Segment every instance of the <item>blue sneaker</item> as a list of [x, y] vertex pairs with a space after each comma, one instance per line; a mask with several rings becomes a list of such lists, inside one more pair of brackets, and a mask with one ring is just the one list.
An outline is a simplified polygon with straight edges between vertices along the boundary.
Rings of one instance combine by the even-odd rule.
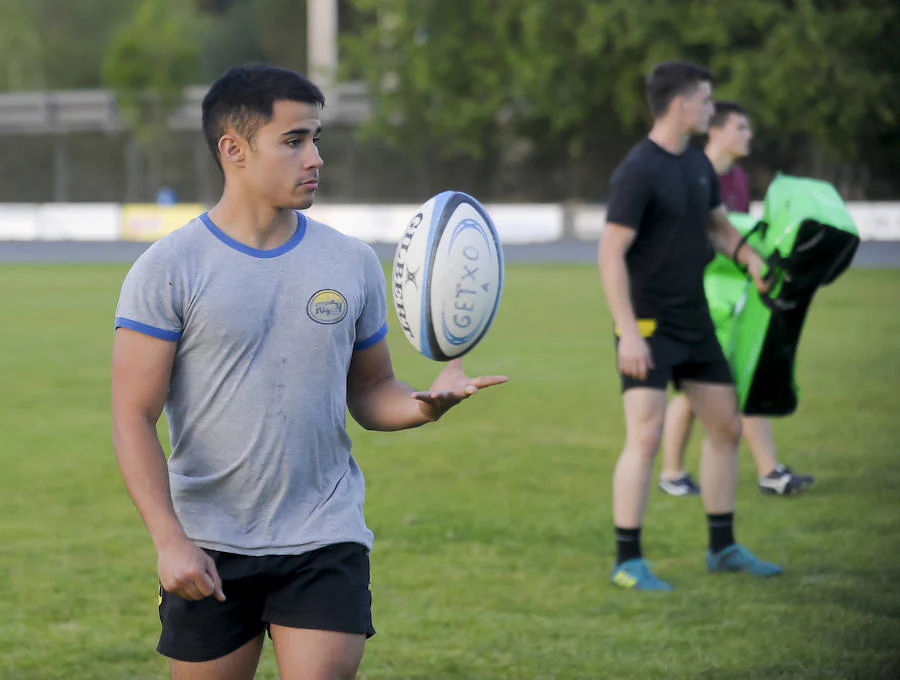
[[759, 577], [769, 577], [781, 574], [783, 570], [780, 566], [761, 560], [754, 555], [745, 547], [738, 544], [734, 544], [716, 553], [707, 552], [706, 561], [707, 570], [711, 573], [718, 572], [738, 572], [745, 571]]
[[642, 558], [636, 558], [624, 562], [614, 567], [611, 576], [611, 582], [618, 587], [626, 589], [645, 590], [672, 591], [674, 586], [661, 580], [652, 573], [647, 562]]

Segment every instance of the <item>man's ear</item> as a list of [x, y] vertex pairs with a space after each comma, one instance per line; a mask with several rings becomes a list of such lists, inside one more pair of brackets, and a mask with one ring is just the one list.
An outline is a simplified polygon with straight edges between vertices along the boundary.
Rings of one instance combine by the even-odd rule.
[[244, 141], [236, 135], [232, 134], [225, 134], [219, 139], [218, 148], [221, 162], [223, 166], [228, 165], [239, 167], [243, 167], [246, 161]]

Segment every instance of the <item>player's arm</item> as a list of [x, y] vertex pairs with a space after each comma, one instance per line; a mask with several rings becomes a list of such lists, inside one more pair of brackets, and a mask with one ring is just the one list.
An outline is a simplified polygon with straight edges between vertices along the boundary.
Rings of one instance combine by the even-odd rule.
[[652, 358], [647, 344], [639, 330], [630, 295], [630, 285], [625, 256], [636, 236], [636, 229], [607, 221], [602, 234], [599, 247], [598, 257], [601, 279], [605, 296], [619, 336], [618, 355], [619, 370], [628, 375], [643, 380], [653, 365]]
[[390, 431], [417, 427], [432, 420], [422, 409], [419, 402], [412, 398], [413, 388], [399, 380], [395, 377], [387, 341], [382, 339], [373, 346], [353, 352], [347, 378], [347, 405], [351, 415], [363, 428], [371, 430]]
[[766, 292], [768, 288], [768, 283], [764, 281], [763, 272], [765, 263], [762, 257], [745, 241], [740, 233], [732, 224], [729, 219], [724, 205], [720, 205], [709, 212], [709, 238], [716, 250], [731, 258], [738, 264], [744, 266], [751, 275], [757, 288], [762, 292]]
[[614, 223], [607, 222], [603, 230], [599, 246], [598, 259], [602, 284], [607, 302], [616, 327], [621, 336], [633, 335], [640, 336], [639, 330], [630, 295], [630, 284], [626, 265], [625, 256], [636, 236], [636, 229]]
[[486, 376], [470, 378], [463, 373], [461, 360], [450, 361], [427, 391], [417, 391], [394, 376], [387, 340], [382, 339], [373, 346], [353, 352], [347, 379], [347, 404], [352, 417], [363, 427], [370, 430], [389, 431], [412, 428], [437, 420], [448, 410], [482, 388], [507, 381], [505, 376]]
[[613, 174], [611, 181], [611, 193], [607, 208], [607, 219], [600, 241], [598, 255], [600, 274], [605, 296], [619, 336], [617, 351], [619, 369], [622, 373], [643, 380], [653, 365], [649, 347], [640, 333], [631, 298], [629, 275], [626, 263], [626, 254], [636, 238], [651, 198], [653, 178], [640, 163], [625, 161]]
[[218, 599], [224, 599], [219, 578], [211, 561], [184, 533], [172, 505], [166, 459], [158, 438], [156, 426], [166, 400], [177, 343], [161, 339], [120, 327], [115, 333], [112, 362], [112, 435], [115, 452], [126, 486], [147, 527], [159, 556], [160, 581], [165, 589], [188, 599], [197, 600], [215, 594]]

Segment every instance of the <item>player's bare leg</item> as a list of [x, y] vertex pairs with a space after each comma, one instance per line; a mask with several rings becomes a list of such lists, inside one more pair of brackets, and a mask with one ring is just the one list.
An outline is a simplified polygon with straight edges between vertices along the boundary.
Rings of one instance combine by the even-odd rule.
[[662, 461], [660, 477], [660, 489], [671, 495], [680, 496], [697, 495], [700, 491], [690, 474], [685, 472], [684, 464], [686, 451], [695, 419], [689, 400], [685, 394], [677, 393], [667, 404], [662, 437]]
[[261, 634], [238, 649], [225, 656], [214, 660], [202, 662], [189, 662], [170, 660], [170, 669], [173, 680], [250, 680], [254, 678], [259, 661], [265, 634]]
[[665, 412], [666, 392], [661, 389], [640, 387], [626, 390], [624, 396], [626, 424], [626, 442], [615, 469], [613, 484], [613, 509], [617, 550], [616, 562], [611, 575], [611, 582], [620, 587], [641, 590], [671, 590], [672, 586], [656, 577], [650, 570], [642, 555], [640, 545], [640, 533], [646, 506], [654, 459], [659, 446]]
[[741, 422], [738, 414], [737, 397], [733, 386], [685, 381], [684, 390], [694, 411], [700, 419], [706, 431], [701, 460], [701, 486], [707, 514], [733, 513], [738, 477], [738, 450], [741, 434]]
[[275, 649], [281, 680], [354, 680], [363, 656], [366, 638], [362, 635], [320, 630], [302, 629], [271, 625], [271, 634]]
[[764, 477], [777, 468], [777, 460], [770, 419], [764, 417], [748, 416], [742, 416], [742, 423], [743, 435], [753, 456], [760, 477]]
[[741, 433], [741, 425], [735, 389], [732, 385], [711, 384], [685, 381], [684, 388], [695, 412], [707, 431], [701, 462], [701, 482], [709, 529], [710, 542], [706, 560], [707, 570], [711, 572], [732, 572], [745, 571], [760, 577], [775, 576], [783, 571], [777, 565], [760, 560], [746, 548], [735, 541], [733, 529], [735, 499], [738, 476], [738, 450]]
[[626, 390], [624, 394], [624, 404], [626, 424], [626, 442], [615, 469], [613, 484], [613, 506], [614, 522], [617, 527], [639, 528], [643, 521], [653, 464], [660, 442], [666, 407], [666, 395], [665, 390], [639, 387]]
[[682, 392], [674, 396], [667, 405], [662, 438], [662, 463], [661, 474], [664, 479], [675, 479], [684, 473], [684, 467], [685, 451], [693, 428], [694, 414], [688, 398]]

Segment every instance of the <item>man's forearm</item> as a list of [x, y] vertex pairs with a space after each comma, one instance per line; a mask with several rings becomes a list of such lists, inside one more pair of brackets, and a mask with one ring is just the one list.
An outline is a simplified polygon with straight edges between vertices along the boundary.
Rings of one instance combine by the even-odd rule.
[[422, 410], [421, 402], [411, 396], [414, 390], [409, 386], [391, 375], [378, 381], [364, 392], [348, 400], [348, 406], [352, 416], [365, 429], [379, 431], [393, 431], [417, 427], [432, 421]]
[[122, 418], [116, 419], [113, 430], [113, 443], [119, 465], [127, 488], [157, 548], [171, 541], [186, 537], [172, 505], [166, 458], [158, 439], [155, 424], [144, 418], [135, 416], [124, 422]]
[[710, 239], [716, 251], [725, 255], [730, 259], [735, 255], [735, 250], [738, 246], [742, 237], [740, 233], [729, 223], [713, 230], [710, 234]]
[[601, 247], [599, 261], [601, 280], [608, 306], [616, 326], [620, 335], [639, 334], [638, 327], [630, 296], [630, 285], [626, 265], [622, 254]]
[[756, 251], [745, 241], [741, 244], [744, 239], [743, 235], [729, 222], [727, 227], [722, 227], [715, 230], [711, 233], [710, 238], [713, 245], [716, 250], [736, 262], [745, 266], [749, 266], [752, 259], [760, 257]]

